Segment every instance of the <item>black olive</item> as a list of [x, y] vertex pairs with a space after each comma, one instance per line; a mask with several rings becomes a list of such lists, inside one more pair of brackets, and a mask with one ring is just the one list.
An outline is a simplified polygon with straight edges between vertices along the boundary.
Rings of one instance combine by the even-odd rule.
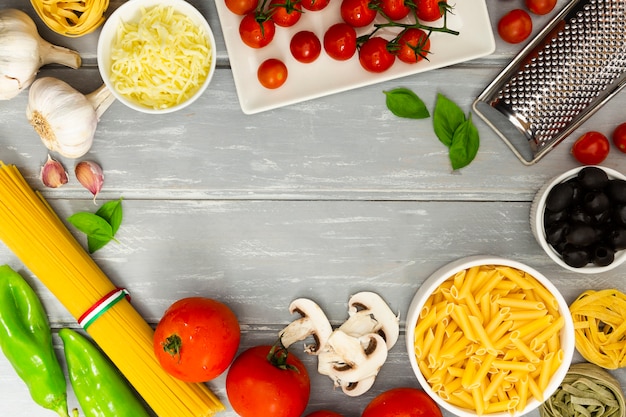
[[566, 241], [572, 245], [578, 247], [583, 247], [588, 246], [592, 244], [597, 240], [598, 234], [596, 231], [596, 229], [589, 225], [581, 223], [575, 223], [570, 226], [566, 234]]
[[610, 243], [614, 250], [621, 250], [626, 249], [626, 228], [616, 228], [611, 231], [608, 239]]
[[568, 224], [564, 222], [559, 222], [551, 225], [546, 231], [546, 240], [550, 245], [556, 246], [560, 243], [565, 241], [565, 237], [569, 228]]
[[626, 226], [626, 205], [621, 205], [617, 207], [616, 207], [613, 212], [613, 219], [615, 223], [619, 225]]
[[593, 190], [602, 189], [607, 186], [609, 180], [608, 176], [606, 172], [600, 168], [591, 166], [582, 168], [579, 172], [577, 176], [578, 180], [582, 187]]
[[566, 182], [570, 184], [572, 186], [573, 190], [573, 203], [577, 203], [581, 201], [585, 191], [579, 182], [577, 177], [574, 177], [567, 181]]
[[587, 212], [591, 214], [597, 214], [607, 210], [610, 205], [610, 201], [608, 197], [604, 192], [598, 191], [591, 191], [593, 192], [586, 193], [584, 197], [584, 207]]
[[558, 212], [563, 210], [569, 206], [572, 203], [574, 190], [570, 183], [564, 182], [566, 183], [560, 183], [554, 186], [550, 191], [546, 199], [546, 208], [553, 212]]
[[568, 218], [569, 214], [566, 209], [558, 212], [553, 212], [549, 210], [545, 210], [544, 215], [544, 227], [548, 227], [553, 224], [558, 222], [562, 222]]
[[591, 224], [593, 220], [592, 216], [585, 211], [584, 211], [582, 207], [578, 206], [576, 206], [571, 210], [569, 218], [573, 222], [588, 224]]
[[614, 261], [614, 257], [615, 253], [613, 249], [607, 246], [603, 245], [599, 245], [594, 249], [593, 256], [593, 263], [598, 266], [608, 266]]
[[604, 211], [593, 216], [593, 220], [594, 224], [599, 225], [604, 225], [611, 221], [612, 215], [612, 211], [608, 209]]
[[562, 255], [563, 260], [566, 264], [575, 268], [580, 268], [585, 266], [589, 263], [591, 258], [589, 253], [586, 249], [582, 248], [576, 248], [571, 246], [567, 246], [563, 252]]
[[607, 186], [606, 192], [612, 201], [619, 203], [626, 203], [626, 181], [619, 179], [612, 179]]

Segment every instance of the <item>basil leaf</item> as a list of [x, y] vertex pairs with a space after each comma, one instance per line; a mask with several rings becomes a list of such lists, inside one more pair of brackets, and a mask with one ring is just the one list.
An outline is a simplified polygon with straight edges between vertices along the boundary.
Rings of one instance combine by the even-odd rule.
[[473, 123], [470, 114], [470, 118], [461, 124], [454, 133], [451, 145], [449, 149], [449, 156], [453, 169], [456, 170], [467, 166], [475, 157], [479, 148], [479, 134], [477, 129]]
[[119, 228], [121, 224], [123, 215], [122, 206], [122, 197], [118, 200], [110, 201], [104, 204], [97, 210], [95, 214], [99, 216], [108, 222], [111, 226], [112, 230], [112, 234], [115, 235]]
[[67, 220], [79, 230], [84, 233], [89, 237], [101, 240], [109, 241], [113, 238], [112, 227], [107, 221], [98, 215], [86, 212], [79, 212], [70, 216]]
[[436, 135], [442, 143], [448, 147], [452, 146], [454, 134], [461, 124], [465, 122], [465, 115], [458, 105], [443, 95], [439, 94], [434, 108], [433, 121], [434, 130]]
[[399, 117], [415, 119], [422, 119], [430, 117], [430, 114], [424, 102], [412, 91], [406, 88], [397, 88], [389, 91], [385, 91], [387, 108], [395, 115]]
[[98, 250], [105, 246], [106, 244], [110, 242], [110, 240], [102, 240], [89, 236], [87, 237], [88, 249], [89, 253], [93, 253]]

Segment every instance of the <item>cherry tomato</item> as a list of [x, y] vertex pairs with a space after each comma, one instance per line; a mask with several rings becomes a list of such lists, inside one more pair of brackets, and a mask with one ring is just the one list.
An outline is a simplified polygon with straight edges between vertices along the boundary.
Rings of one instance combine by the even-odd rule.
[[525, 10], [519, 9], [514, 9], [506, 14], [499, 20], [497, 28], [500, 36], [506, 42], [514, 44], [519, 43], [527, 39], [532, 31], [532, 20], [529, 14]]
[[612, 140], [615, 146], [622, 152], [626, 153], [626, 123], [622, 123], [613, 131], [612, 136]]
[[367, 26], [373, 22], [377, 14], [377, 10], [369, 7], [371, 0], [342, 0], [340, 11], [341, 16], [344, 22], [356, 28]]
[[442, 7], [444, 9], [447, 2], [444, 0], [417, 0], [416, 3], [417, 6], [416, 11], [418, 19], [423, 21], [430, 22], [435, 21], [442, 17], [443, 13]]
[[434, 401], [424, 391], [414, 388], [402, 387], [392, 389], [384, 392], [375, 397], [366, 407], [362, 413], [362, 417], [442, 417], [441, 410]]
[[244, 16], [240, 23], [239, 30], [240, 35], [243, 42], [250, 47], [256, 49], [261, 48], [269, 44], [273, 40], [275, 33], [275, 23], [268, 16], [263, 13], [255, 12], [251, 12]]
[[300, 1], [288, 0], [271, 0], [269, 4], [269, 8], [271, 11], [271, 18], [275, 24], [281, 27], [290, 27], [296, 24], [300, 19], [302, 15], [302, 7]]
[[[300, 417], [306, 408], [310, 395], [310, 380], [306, 369], [302, 362], [293, 354], [287, 354], [286, 349], [274, 351], [272, 346], [255, 346], [244, 351], [233, 361], [226, 378], [226, 390], [228, 399], [234, 411], [241, 417]], [[282, 362], [283, 366], [279, 367]]]
[[525, 4], [528, 9], [533, 13], [539, 15], [544, 15], [549, 13], [555, 8], [557, 0], [525, 0]]
[[428, 34], [423, 30], [415, 28], [408, 28], [399, 38], [398, 43], [399, 49], [395, 52], [400, 60], [407, 63], [415, 63], [426, 57], [429, 52], [430, 44], [430, 39]]
[[606, 136], [599, 132], [594, 131], [590, 131], [579, 137], [573, 145], [571, 151], [576, 160], [585, 165], [596, 165], [602, 162], [608, 155], [610, 148], [610, 144]]
[[305, 417], [344, 417], [343, 415], [332, 411], [326, 410], [319, 410], [306, 415]]
[[321, 43], [318, 37], [313, 32], [307, 31], [300, 31], [293, 36], [290, 42], [290, 51], [296, 60], [303, 63], [310, 63], [316, 60], [319, 56], [321, 52]]
[[240, 343], [240, 327], [236, 316], [229, 307], [218, 301], [201, 297], [189, 297], [177, 301], [168, 308], [157, 325], [154, 333], [153, 344], [154, 351], [161, 365], [165, 371], [177, 378], [189, 382], [205, 382], [213, 379], [224, 372], [235, 356]]
[[392, 66], [395, 60], [395, 55], [388, 50], [388, 46], [389, 42], [385, 39], [380, 37], [371, 37], [362, 44], [359, 49], [359, 61], [362, 67], [368, 71], [378, 73], [384, 72]]
[[330, 0], [302, 0], [302, 7], [310, 11], [319, 11], [327, 7], [330, 2]]
[[331, 26], [326, 32], [323, 39], [323, 43], [324, 49], [329, 56], [335, 60], [344, 61], [350, 59], [355, 53], [357, 48], [356, 43], [357, 36], [354, 28], [346, 23], [338, 23]]
[[405, 0], [381, 0], [379, 4], [381, 12], [390, 19], [396, 21], [404, 19], [409, 13], [411, 9], [405, 4]]
[[275, 58], [271, 58], [264, 61], [259, 67], [257, 71], [257, 76], [259, 81], [265, 88], [274, 89], [281, 87], [287, 79], [288, 75], [288, 71], [286, 65], [281, 61]]
[[253, 11], [258, 5], [258, 0], [225, 0], [225, 4], [228, 9], [233, 13], [239, 15], [245, 15]]

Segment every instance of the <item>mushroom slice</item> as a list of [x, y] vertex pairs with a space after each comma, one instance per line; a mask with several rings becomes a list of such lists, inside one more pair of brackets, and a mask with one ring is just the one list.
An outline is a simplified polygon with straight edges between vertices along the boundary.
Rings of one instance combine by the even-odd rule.
[[279, 337], [283, 345], [287, 348], [297, 341], [305, 340], [312, 335], [315, 342], [314, 344], [305, 345], [305, 352], [312, 354], [316, 354], [324, 348], [332, 332], [332, 327], [324, 312], [314, 301], [304, 298], [298, 298], [290, 303], [289, 310], [291, 314], [297, 313], [301, 315], [300, 319], [295, 320], [288, 325], [279, 333]]
[[399, 336], [399, 318], [379, 295], [373, 292], [360, 292], [353, 295], [349, 301], [349, 318], [340, 327], [341, 330], [355, 337], [365, 335], [369, 333], [377, 333], [381, 335], [385, 341], [388, 349], [391, 349], [397, 341]]
[[377, 376], [371, 376], [356, 382], [350, 382], [342, 384], [341, 387], [342, 390], [346, 395], [354, 397], [359, 396], [367, 392], [373, 385]]

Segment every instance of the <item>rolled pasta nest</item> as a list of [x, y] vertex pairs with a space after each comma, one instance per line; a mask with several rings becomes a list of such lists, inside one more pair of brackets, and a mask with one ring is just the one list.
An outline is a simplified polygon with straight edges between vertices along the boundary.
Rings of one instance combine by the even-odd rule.
[[541, 417], [624, 417], [626, 413], [624, 395], [618, 381], [609, 373], [599, 366], [589, 363], [578, 363], [571, 366], [563, 381], [555, 393], [542, 404], [539, 409]]

